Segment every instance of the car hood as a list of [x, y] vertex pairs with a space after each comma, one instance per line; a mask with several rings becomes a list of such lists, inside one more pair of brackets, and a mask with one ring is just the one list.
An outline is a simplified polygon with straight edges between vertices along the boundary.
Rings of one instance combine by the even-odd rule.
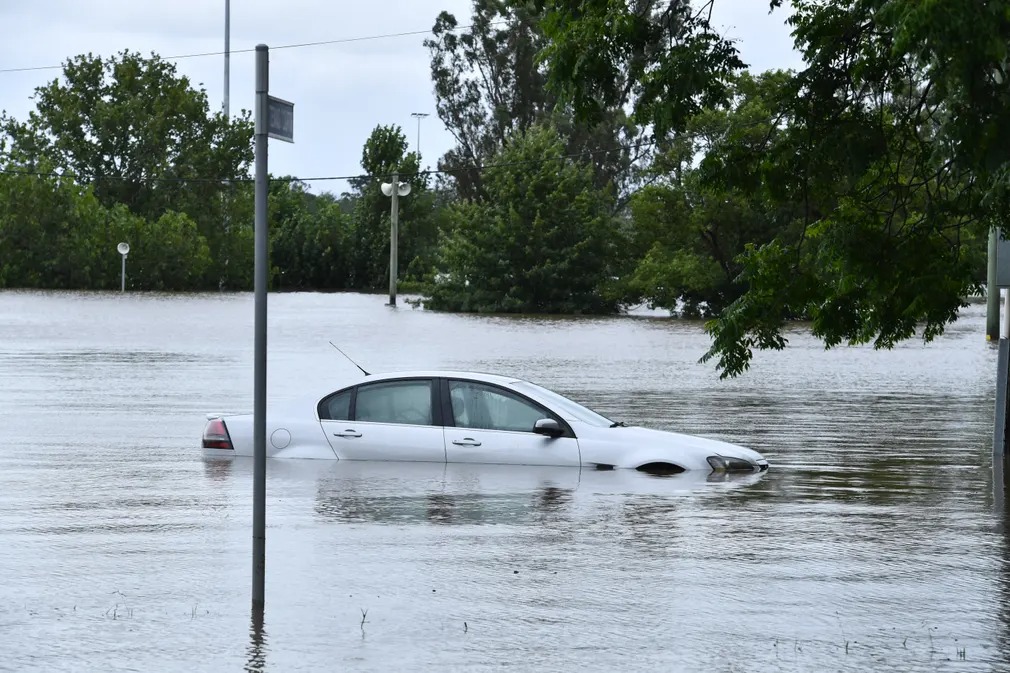
[[[742, 446], [711, 438], [639, 427], [618, 427], [610, 428], [597, 428], [579, 434], [583, 462], [616, 463], [623, 464], [670, 460], [686, 467], [708, 467], [706, 460], [708, 456], [715, 455], [744, 458], [758, 464], [766, 462], [764, 457], [756, 451]], [[620, 456], [620, 461], [614, 461], [618, 448]]]

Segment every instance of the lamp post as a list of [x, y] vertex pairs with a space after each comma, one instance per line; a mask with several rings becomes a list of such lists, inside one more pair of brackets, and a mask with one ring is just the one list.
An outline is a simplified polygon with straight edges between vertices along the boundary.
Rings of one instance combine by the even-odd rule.
[[225, 0], [225, 23], [224, 46], [224, 85], [223, 110], [226, 121], [230, 116], [230, 0]]
[[429, 113], [414, 112], [410, 115], [417, 119], [417, 134], [416, 151], [420, 157], [420, 134], [421, 120], [429, 115]]
[[411, 190], [410, 184], [398, 181], [398, 173], [393, 173], [392, 183], [381, 183], [381, 193], [392, 198], [391, 209], [390, 258], [389, 306], [396, 307], [396, 293], [398, 257], [397, 241], [398, 237], [398, 197], [408, 195]]
[[128, 242], [120, 242], [117, 246], [117, 250], [122, 257], [121, 276], [121, 292], [125, 292], [125, 281], [126, 259], [130, 249]]

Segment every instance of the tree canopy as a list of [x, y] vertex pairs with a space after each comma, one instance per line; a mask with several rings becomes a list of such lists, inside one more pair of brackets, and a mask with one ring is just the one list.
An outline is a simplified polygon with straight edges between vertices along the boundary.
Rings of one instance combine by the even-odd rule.
[[[918, 333], [930, 341], [955, 319], [967, 295], [978, 292], [978, 249], [990, 226], [1003, 226], [1008, 179], [1006, 46], [1010, 37], [1010, 3], [961, 1], [925, 4], [916, 0], [795, 0], [789, 21], [806, 64], [777, 99], [773, 126], [751, 194], [759, 188], [767, 210], [781, 220], [771, 240], [750, 240], [740, 260], [742, 293], [708, 325], [714, 342], [705, 359], [714, 358], [723, 375], [736, 375], [748, 368], [754, 349], [783, 348], [785, 321], [805, 317], [826, 345], [871, 343], [883, 349]], [[585, 118], [594, 118], [601, 103], [618, 97], [633, 80], [635, 121], [650, 124], [658, 140], [675, 138], [706, 108], [723, 109], [729, 104], [730, 84], [743, 65], [733, 45], [717, 36], [710, 23], [711, 2], [576, 0], [541, 0], [545, 30], [553, 43], [542, 52], [549, 65], [549, 80]], [[719, 171], [730, 179], [739, 163], [719, 163]]]
[[565, 158], [565, 140], [550, 126], [536, 126], [512, 138], [484, 174], [488, 200], [457, 203], [450, 211], [449, 229], [442, 244], [437, 276], [431, 286], [428, 307], [445, 310], [526, 313], [612, 313], [618, 304], [608, 286], [620, 270], [623, 243], [612, 214], [612, 195], [593, 187], [593, 167], [588, 163]]
[[227, 186], [229, 181], [247, 178], [252, 155], [252, 129], [248, 113], [229, 121], [220, 112], [211, 114], [205, 91], [195, 89], [187, 77], [178, 74], [176, 66], [155, 55], [148, 57], [126, 51], [106, 59], [89, 54], [69, 59], [63, 66], [62, 76], [35, 90], [35, 108], [24, 122], [5, 116], [1, 124], [9, 141], [5, 156], [8, 165], [23, 170], [44, 169], [87, 185], [98, 202], [106, 208], [121, 206], [152, 223], [171, 213], [185, 214], [209, 247], [211, 262], [201, 265], [205, 284], [241, 286], [251, 279], [241, 243], [252, 207], [249, 191]]

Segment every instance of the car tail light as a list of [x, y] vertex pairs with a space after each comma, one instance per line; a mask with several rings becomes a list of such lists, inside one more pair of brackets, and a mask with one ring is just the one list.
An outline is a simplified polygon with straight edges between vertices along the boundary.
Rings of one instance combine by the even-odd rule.
[[203, 448], [232, 449], [234, 448], [230, 439], [224, 420], [220, 418], [213, 418], [208, 421], [204, 431], [202, 444]]

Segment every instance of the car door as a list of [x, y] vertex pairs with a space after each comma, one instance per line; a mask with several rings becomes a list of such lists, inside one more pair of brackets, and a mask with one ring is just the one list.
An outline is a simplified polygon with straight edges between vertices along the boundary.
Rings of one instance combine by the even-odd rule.
[[340, 391], [321, 401], [319, 407], [320, 420], [327, 438], [338, 458], [348, 460], [445, 462], [445, 445], [439, 409], [436, 403], [434, 379], [424, 378], [380, 381], [362, 384], [344, 391]]
[[[518, 393], [497, 385], [465, 379], [448, 379], [442, 384], [443, 404], [446, 459], [448, 463], [474, 463], [549, 466], [577, 466], [581, 463], [578, 442], [567, 425], [560, 417], [541, 405]], [[565, 430], [564, 436], [552, 437], [533, 433], [535, 422], [545, 418], [556, 419]]]

